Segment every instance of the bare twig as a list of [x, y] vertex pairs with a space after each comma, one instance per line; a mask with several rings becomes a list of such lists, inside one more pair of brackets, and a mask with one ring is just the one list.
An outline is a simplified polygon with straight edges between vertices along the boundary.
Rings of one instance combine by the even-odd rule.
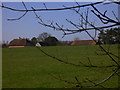
[[22, 2], [23, 5], [26, 10], [24, 14], [21, 16], [17, 18], [13, 19], [8, 19], [9, 21], [20, 20], [22, 18], [28, 13], [27, 8], [24, 2]]
[[[116, 23], [116, 24], [120, 25], [120, 22], [116, 21], [105, 15], [105, 13], [106, 11], [104, 12], [104, 14], [101, 13], [96, 7], [94, 7], [94, 5], [91, 5], [97, 13], [98, 12], [100, 15], [98, 15], [92, 10], [92, 11], [103, 23], [109, 23], [112, 22], [112, 23]], [[103, 21], [102, 20], [105, 20], [106, 22]], [[102, 17], [104, 17], [103, 19]], [[101, 17], [101, 16], [103, 16]], [[101, 16], [100, 15], [101, 15]]]
[[111, 78], [118, 72], [120, 68], [116, 68], [118, 69], [114, 69], [116, 70], [113, 72], [107, 77], [101, 81], [97, 83], [94, 83], [94, 85], [86, 86], [82, 86], [85, 87], [94, 87], [99, 85], [105, 82]]
[[[96, 83], [92, 81], [87, 78], [85, 79], [87, 80], [95, 85], [96, 85]], [[105, 87], [99, 84], [97, 85], [103, 88], [105, 88]]]
[[0, 4], [0, 7], [8, 9], [14, 11], [18, 11], [23, 12], [30, 11], [28, 12], [33, 11], [50, 11], [63, 10], [67, 10], [68, 8], [68, 10], [72, 8], [86, 7], [87, 6], [95, 5], [103, 3], [105, 1], [100, 1], [102, 2], [98, 2], [90, 4], [80, 5], [79, 7], [79, 5], [72, 7], [61, 8], [47, 9], [26, 9], [28, 10], [24, 9], [21, 9], [21, 10], [9, 7], [8, 7], [4, 5], [1, 6]]

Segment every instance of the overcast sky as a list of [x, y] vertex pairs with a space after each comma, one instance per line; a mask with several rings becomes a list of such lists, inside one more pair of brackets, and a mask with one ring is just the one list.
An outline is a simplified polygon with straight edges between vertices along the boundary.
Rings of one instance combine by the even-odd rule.
[[[66, 37], [62, 38], [63, 34], [64, 33], [60, 31], [56, 31], [50, 28], [42, 26], [37, 22], [40, 21], [36, 18], [33, 12], [30, 12], [25, 16], [21, 19], [16, 21], [7, 21], [7, 19], [12, 18], [16, 18], [22, 15], [24, 13], [18, 12], [16, 12], [5, 9], [3, 9], [2, 12], [2, 40], [5, 41], [9, 41], [13, 39], [21, 37], [22, 38], [27, 38], [31, 39], [33, 37], [38, 37], [38, 35], [44, 32], [48, 32], [49, 33], [53, 36], [54, 36], [59, 40], [70, 41], [75, 39], [73, 38], [80, 37], [78, 38], [82, 40], [85, 39], [92, 39], [84, 32], [82, 32], [77, 34], [65, 36]], [[39, 14], [45, 22], [49, 23], [49, 19], [50, 20], [56, 23], [56, 21], [59, 25], [63, 25], [65, 27], [63, 28], [76, 29], [66, 21], [66, 19], [70, 20], [76, 23], [80, 23], [79, 22], [80, 17], [73, 11], [71, 10], [65, 10], [63, 11], [47, 11], [37, 12], [38, 16]], [[105, 5], [99, 4], [101, 5], [96, 5], [97, 8], [102, 12], [103, 12], [106, 10], [109, 12], [105, 13], [112, 18], [114, 18], [115, 20], [114, 14], [113, 16], [112, 11], [114, 11], [117, 17], [118, 15], [118, 6], [115, 4], [111, 4]], [[78, 5], [74, 2], [45, 2], [48, 9], [49, 8], [61, 8], [64, 4], [67, 8], [69, 6], [73, 6]], [[31, 7], [38, 8], [45, 8], [43, 4], [43, 2], [25, 2], [26, 5], [28, 9], [31, 9]], [[20, 9], [24, 9], [24, 7], [21, 2], [4, 2], [3, 4], [10, 7]], [[99, 26], [103, 25], [97, 17], [90, 12], [89, 13], [89, 21], [91, 22], [95, 22], [96, 27], [97, 26]], [[86, 8], [81, 8], [81, 12], [85, 12], [86, 10]], [[85, 4], [90, 2], [79, 2], [79, 4]], [[91, 33], [90, 34], [94, 35], [94, 30], [93, 30], [89, 32]], [[89, 7], [91, 11], [91, 9], [93, 8]]]

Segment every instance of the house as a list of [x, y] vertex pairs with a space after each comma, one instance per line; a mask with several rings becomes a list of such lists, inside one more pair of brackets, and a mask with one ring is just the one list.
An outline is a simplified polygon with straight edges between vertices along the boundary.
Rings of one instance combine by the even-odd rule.
[[99, 41], [97, 39], [96, 42], [92, 40], [74, 40], [76, 41], [72, 41], [67, 44], [70, 45], [96, 45], [98, 43], [95, 43]]
[[37, 47], [41, 47], [41, 45], [38, 41], [36, 44]]
[[11, 42], [10, 40], [9, 47], [20, 47], [33, 46], [33, 44], [31, 43], [32, 42], [27, 39], [21, 38], [17, 39], [13, 39]]

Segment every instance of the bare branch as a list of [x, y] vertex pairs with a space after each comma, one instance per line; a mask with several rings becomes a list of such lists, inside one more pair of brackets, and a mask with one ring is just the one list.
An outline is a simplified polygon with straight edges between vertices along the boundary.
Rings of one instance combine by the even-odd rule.
[[113, 10], [112, 12], [117, 21], [119, 21], [119, 19], [118, 18], [114, 12]]
[[98, 2], [90, 4], [80, 5], [79, 7], [79, 5], [72, 7], [61, 8], [49, 9], [26, 9], [28, 10], [24, 9], [22, 10], [21, 8], [21, 10], [9, 7], [3, 5], [1, 6], [0, 7], [8, 9], [14, 11], [18, 11], [23, 12], [30, 11], [28, 12], [33, 11], [52, 11], [61, 10], [65, 10], [73, 8], [85, 7], [88, 6], [100, 4], [104, 2], [105, 1], [100, 1], [102, 2]]
[[[94, 8], [95, 11], [97, 11], [100, 15], [95, 14], [95, 12], [92, 10], [93, 13], [94, 13], [100, 20], [105, 20], [106, 22], [112, 22], [112, 23], [116, 23], [116, 24], [120, 25], [120, 22], [116, 21], [108, 17], [108, 16], [105, 15], [105, 13], [106, 11], [104, 12], [104, 14], [101, 13], [96, 7], [94, 7], [94, 5], [91, 5]], [[104, 18], [100, 17], [103, 16]], [[100, 16], [100, 15], [102, 15]]]
[[[96, 83], [92, 81], [87, 78], [85, 79], [87, 80], [95, 85], [96, 85]], [[105, 87], [99, 84], [97, 85], [103, 88], [105, 88]]]
[[116, 68], [118, 69], [114, 69], [116, 70], [113, 72], [107, 77], [101, 81], [97, 83], [94, 83], [94, 85], [86, 86], [82, 86], [85, 87], [94, 87], [99, 85], [105, 82], [111, 78], [118, 72], [120, 68]]
[[[118, 66], [119, 64], [107, 51], [99, 44], [98, 44], [101, 49], [110, 57], [112, 61], [116, 63]], [[79, 13], [78, 13], [81, 17], [81, 19], [82, 17], [85, 22], [86, 20], [86, 24], [87, 23], [93, 27], [95, 29], [99, 30], [100, 32], [100, 29], [95, 27], [95, 26], [88, 22], [88, 20], [87, 20], [82, 16], [84, 15], [82, 15]], [[91, 36], [93, 35], [89, 35], [91, 34], [86, 30], [87, 28], [87, 24], [84, 29], [84, 27], [82, 27], [85, 31], [92, 39], [93, 41], [97, 43], [96, 40]]]
[[[116, 65], [108, 65], [108, 66], [95, 66], [95, 65], [87, 65], [82, 63], [82, 62], [80, 62], [81, 64], [74, 64], [74, 63], [71, 63], [67, 61], [64, 61], [64, 60], [58, 58], [52, 55], [51, 55], [47, 53], [45, 51], [38, 47], [36, 47], [37, 49], [40, 50], [42, 53], [45, 54], [46, 56], [53, 58], [55, 60], [59, 61], [60, 62], [65, 64], [72, 65], [77, 67], [97, 67], [97, 68], [109, 68], [109, 67], [116, 67]], [[82, 64], [82, 65], [81, 65]]]
[[76, 80], [78, 84], [77, 83], [76, 87], [82, 88], [81, 82], [80, 82], [76, 76], [75, 75], [75, 80]]
[[42, 4], [45, 6], [45, 7], [47, 11], [47, 7], [45, 3]]
[[9, 21], [19, 20], [24, 17], [27, 13], [27, 10], [23, 15], [17, 18], [13, 19], [6, 19]]
[[[57, 30], [66, 31], [71, 31], [69, 32], [73, 31], [76, 32], [74, 33], [79, 32], [87, 30], [91, 30], [95, 29], [95, 27], [91, 28], [81, 29], [78, 28], [78, 24], [77, 26], [78, 30], [72, 29], [65, 29], [57, 27], [54, 26], [50, 24], [50, 25], [43, 22], [43, 20], [38, 16], [36, 12], [34, 12], [36, 16], [40, 21], [39, 24], [41, 24], [41, 25], [49, 27]], [[116, 24], [112, 24], [114, 25], [110, 25], [101, 27], [96, 27], [98, 31], [100, 29], [112, 27], [118, 25]], [[73, 22], [66, 20], [69, 22], [76, 27], [76, 26]], [[89, 24], [91, 25], [90, 22]], [[92, 24], [92, 26], [93, 26], [93, 25]]]
[[13, 19], [7, 19], [10, 21], [19, 20], [24, 17], [27, 13], [27, 11], [28, 13], [27, 8], [24, 2], [22, 2], [23, 5], [26, 10], [24, 14], [21, 16], [17, 18]]
[[91, 62], [89, 57], [87, 57], [90, 65], [93, 66]]
[[79, 28], [80, 26], [67, 19], [66, 20], [66, 21], [73, 25], [75, 27], [79, 30], [81, 29]]
[[26, 10], [27, 10], [27, 8], [24, 2], [22, 2], [22, 3]]
[[69, 84], [78, 85], [79, 83], [83, 83], [88, 82], [87, 80], [83, 81], [78, 83], [79, 82], [73, 82], [63, 79], [59, 74], [59, 77], [54, 76], [56, 75], [48, 74], [50, 75], [56, 79], [57, 79], [61, 81], [65, 82]]

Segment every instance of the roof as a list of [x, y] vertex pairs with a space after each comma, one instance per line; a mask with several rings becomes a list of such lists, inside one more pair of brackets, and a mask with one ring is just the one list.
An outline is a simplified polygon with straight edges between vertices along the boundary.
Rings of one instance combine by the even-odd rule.
[[21, 39], [16, 39], [12, 40], [9, 44], [9, 46], [27, 46], [31, 45], [30, 41], [26, 39], [23, 39], [19, 38]]
[[92, 40], [75, 40], [77, 41], [72, 41], [68, 44], [71, 45], [95, 45], [97, 41], [98, 43], [98, 40], [96, 40], [96, 42]]

